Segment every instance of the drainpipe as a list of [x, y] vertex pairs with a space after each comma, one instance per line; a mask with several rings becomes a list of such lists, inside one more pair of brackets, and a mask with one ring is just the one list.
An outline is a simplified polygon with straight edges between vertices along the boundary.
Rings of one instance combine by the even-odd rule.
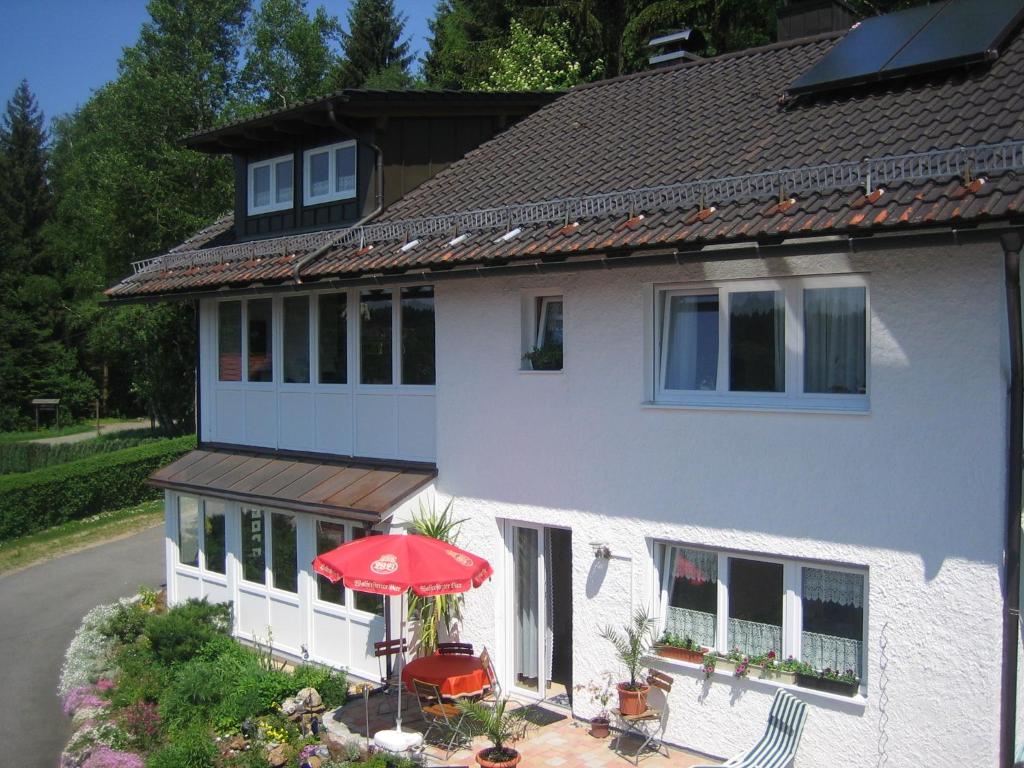
[[[374, 143], [364, 141], [373, 151], [375, 155], [375, 170], [376, 182], [375, 207], [370, 213], [353, 223], [348, 229], [359, 227], [377, 216], [383, 210], [383, 156], [380, 147]], [[331, 241], [312, 252], [300, 258], [293, 267], [292, 277], [295, 282], [300, 282], [300, 272], [303, 267], [326, 252], [337, 243], [338, 238]], [[331, 125], [343, 133], [358, 140], [358, 135], [350, 128], [339, 122], [335, 114], [333, 102], [328, 104], [327, 117]]]
[[1013, 768], [1015, 753], [1017, 706], [1017, 681], [1020, 616], [1021, 517], [1024, 428], [1024, 390], [1022, 386], [1022, 369], [1024, 365], [1024, 346], [1022, 342], [1021, 309], [1020, 254], [1022, 246], [1021, 234], [1015, 233], [1004, 233], [1000, 238], [1004, 253], [1004, 259], [1011, 369], [1008, 417], [1007, 489], [1005, 569], [1005, 596], [1003, 610], [1003, 659], [1001, 681], [1001, 703], [1000, 764], [1001, 768]]

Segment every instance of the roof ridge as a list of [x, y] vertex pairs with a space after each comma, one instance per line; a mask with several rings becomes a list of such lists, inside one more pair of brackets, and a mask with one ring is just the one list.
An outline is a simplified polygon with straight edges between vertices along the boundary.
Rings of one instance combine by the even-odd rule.
[[738, 50], [696, 60], [688, 60], [674, 65], [652, 68], [611, 78], [584, 83], [573, 87], [569, 92], [591, 89], [595, 87], [661, 75], [677, 71], [768, 52], [808, 45], [843, 36], [848, 30], [822, 33]]

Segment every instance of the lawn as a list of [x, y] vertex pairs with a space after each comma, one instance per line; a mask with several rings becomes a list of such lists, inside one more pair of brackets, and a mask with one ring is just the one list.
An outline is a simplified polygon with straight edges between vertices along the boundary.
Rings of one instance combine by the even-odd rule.
[[[59, 429], [53, 428], [15, 432], [0, 432], [0, 444], [4, 443], [21, 442], [44, 438], [58, 437], [92, 431], [96, 429], [96, 420], [83, 422], [67, 426], [63, 426]], [[126, 419], [120, 418], [104, 418], [99, 420], [101, 425], [119, 423]]]
[[15, 539], [0, 542], [0, 574], [20, 568], [120, 536], [131, 534], [158, 523], [163, 519], [163, 502], [161, 498], [129, 507], [105, 512], [86, 518], [69, 522]]

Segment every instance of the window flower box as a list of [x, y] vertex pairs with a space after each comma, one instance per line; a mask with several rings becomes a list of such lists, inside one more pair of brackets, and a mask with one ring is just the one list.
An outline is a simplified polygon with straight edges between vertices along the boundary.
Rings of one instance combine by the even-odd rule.
[[658, 656], [698, 664], [702, 664], [705, 650], [680, 647], [666, 644], [655, 644], [654, 650]]
[[851, 681], [801, 673], [796, 673], [796, 685], [803, 687], [843, 696], [852, 697], [856, 695], [859, 689], [859, 681]]
[[761, 679], [792, 685], [796, 684], [796, 673], [781, 669], [777, 666], [774, 667], [755, 667], [758, 671], [757, 676]]

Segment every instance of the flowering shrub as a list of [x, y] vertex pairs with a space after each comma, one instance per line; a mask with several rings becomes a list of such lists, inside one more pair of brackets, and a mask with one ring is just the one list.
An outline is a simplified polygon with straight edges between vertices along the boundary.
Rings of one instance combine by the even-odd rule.
[[162, 730], [160, 717], [156, 705], [149, 702], [139, 701], [123, 709], [121, 713], [119, 720], [121, 726], [133, 740], [135, 746], [145, 751], [153, 747], [159, 739]]
[[76, 732], [66, 748], [67, 753], [79, 754], [97, 747], [106, 747], [114, 749], [127, 748], [129, 740], [127, 734], [112, 723], [107, 722], [89, 723]]
[[81, 624], [66, 652], [58, 687], [58, 694], [65, 697], [73, 690], [87, 685], [111, 670], [111, 655], [116, 642], [102, 632], [110, 620], [119, 610], [122, 603], [130, 602], [124, 599], [116, 603], [96, 606], [84, 616]]
[[100, 708], [104, 706], [106, 702], [96, 694], [95, 689], [91, 686], [81, 686], [68, 692], [63, 701], [63, 710], [66, 715], [71, 716], [77, 711], [83, 708]]
[[89, 756], [82, 765], [82, 768], [143, 768], [144, 760], [138, 754], [116, 750], [101, 746], [91, 752]]

